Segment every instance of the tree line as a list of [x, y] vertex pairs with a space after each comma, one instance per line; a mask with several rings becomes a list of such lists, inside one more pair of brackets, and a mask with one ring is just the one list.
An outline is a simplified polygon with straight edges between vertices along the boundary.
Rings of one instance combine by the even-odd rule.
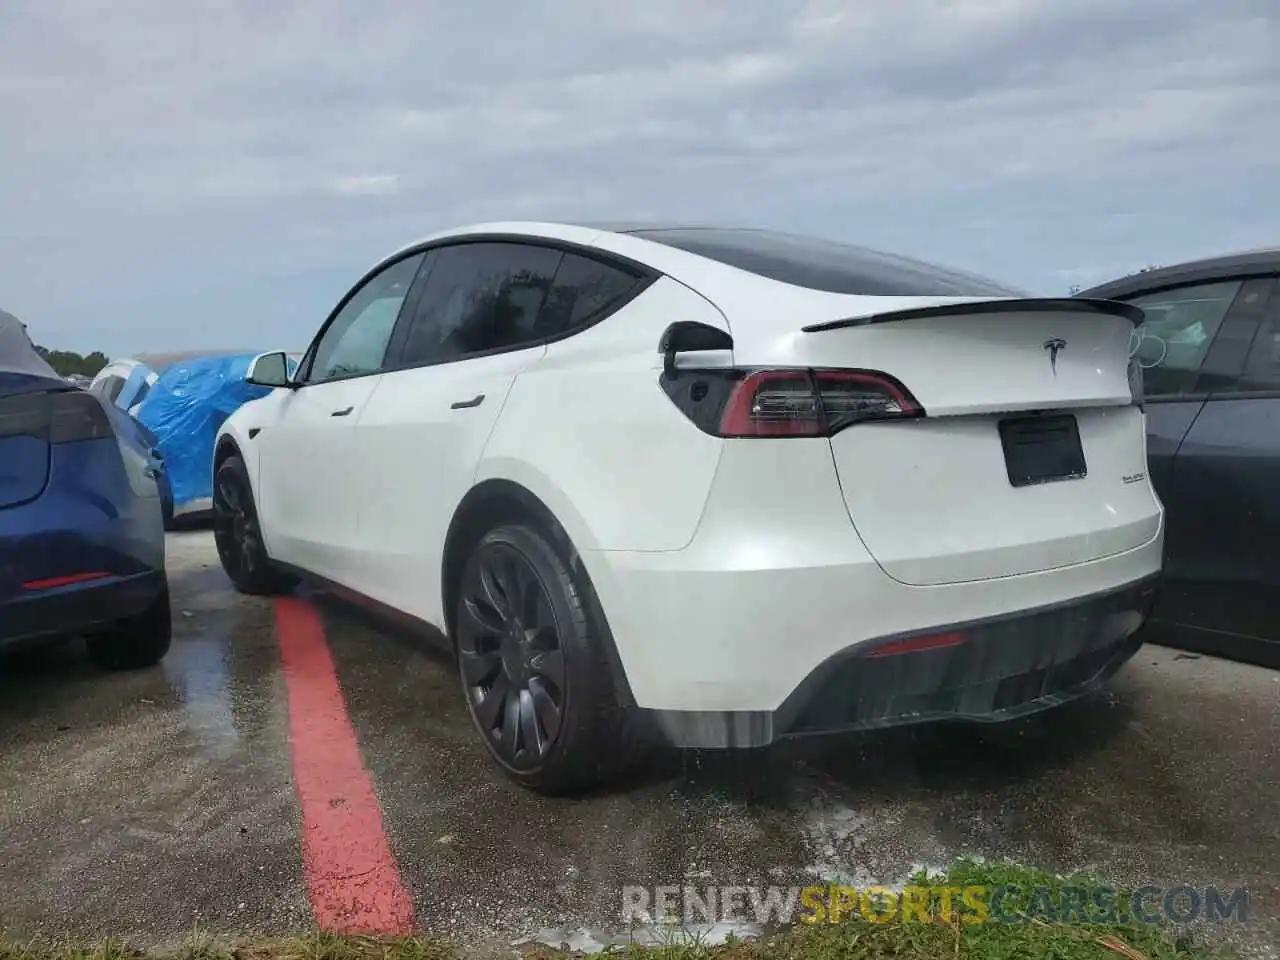
[[105, 367], [109, 361], [108, 357], [100, 351], [95, 351], [87, 355], [82, 355], [73, 351], [51, 350], [39, 345], [34, 345], [36, 352], [61, 376], [79, 375], [93, 377]]

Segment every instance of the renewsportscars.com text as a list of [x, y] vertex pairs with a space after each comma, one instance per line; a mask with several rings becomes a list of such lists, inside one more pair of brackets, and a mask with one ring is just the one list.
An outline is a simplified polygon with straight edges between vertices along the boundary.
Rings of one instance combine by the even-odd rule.
[[917, 922], [1010, 923], [1036, 922], [1094, 924], [1136, 923], [1151, 924], [1183, 924], [1200, 920], [1244, 922], [1248, 919], [1249, 897], [1247, 888], [1142, 886], [1130, 892], [1107, 886], [1025, 887], [1009, 884], [997, 886], [918, 885], [900, 888], [821, 885], [803, 887], [674, 885], [649, 887], [625, 886], [622, 891], [622, 916], [625, 923], [713, 923], [719, 921], [770, 923], [834, 923], [848, 920]]

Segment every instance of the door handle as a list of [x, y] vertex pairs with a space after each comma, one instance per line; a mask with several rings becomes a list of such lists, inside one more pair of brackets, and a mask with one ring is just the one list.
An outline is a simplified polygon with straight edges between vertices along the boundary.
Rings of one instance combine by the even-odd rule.
[[462, 409], [478, 407], [485, 399], [485, 394], [479, 394], [472, 399], [467, 401], [456, 401], [451, 404], [451, 409]]
[[343, 417], [352, 413], [354, 408], [351, 405], [346, 408], [341, 410], [336, 410], [331, 412], [331, 416], [336, 417]]

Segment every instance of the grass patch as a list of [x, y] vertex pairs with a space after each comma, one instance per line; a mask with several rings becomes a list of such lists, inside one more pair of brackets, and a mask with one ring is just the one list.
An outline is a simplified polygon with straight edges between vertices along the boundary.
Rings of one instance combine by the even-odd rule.
[[[845, 893], [841, 917], [830, 923], [830, 889], [818, 922], [801, 922], [775, 929], [761, 938], [708, 945], [674, 927], [658, 946], [621, 945], [606, 955], [636, 960], [891, 960], [1121, 960], [1207, 960], [1234, 956], [1227, 948], [1212, 946], [1170, 925], [1135, 921], [1130, 914], [1131, 891], [1114, 890], [1115, 911], [1108, 910], [1107, 893], [1099, 904], [1092, 896], [1106, 885], [1086, 875], [1064, 878], [1020, 867], [959, 861], [942, 874], [915, 877], [912, 886], [924, 889], [923, 900], [918, 894], [906, 922], [900, 899], [893, 914], [877, 921], [865, 918], [866, 903]], [[198, 929], [181, 949], [165, 954], [146, 954], [114, 940], [90, 946], [0, 940], [0, 960], [462, 960], [469, 952], [433, 938], [377, 938], [315, 933], [300, 937], [267, 938], [239, 944], [218, 943]], [[964, 889], [985, 888], [987, 901], [996, 889], [1004, 889], [998, 909], [988, 902], [986, 922], [976, 922], [978, 897], [965, 901]], [[528, 945], [519, 951], [528, 960], [561, 960], [570, 955], [546, 946]], [[1078, 900], [1081, 888], [1091, 893], [1071, 922], [1061, 922], [1063, 903]], [[875, 914], [891, 901], [873, 899], [870, 910]], [[507, 947], [488, 954], [509, 957], [515, 952]], [[1154, 897], [1150, 906], [1158, 909], [1160, 897]], [[812, 920], [816, 911], [801, 909]]]

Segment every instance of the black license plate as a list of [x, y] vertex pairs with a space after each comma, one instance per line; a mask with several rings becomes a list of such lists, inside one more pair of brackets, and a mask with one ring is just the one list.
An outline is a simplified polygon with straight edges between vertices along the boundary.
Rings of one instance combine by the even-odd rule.
[[1009, 480], [1012, 486], [1019, 487], [1085, 477], [1087, 472], [1086, 463], [1075, 417], [1071, 415], [1011, 418], [1000, 421], [999, 428]]

